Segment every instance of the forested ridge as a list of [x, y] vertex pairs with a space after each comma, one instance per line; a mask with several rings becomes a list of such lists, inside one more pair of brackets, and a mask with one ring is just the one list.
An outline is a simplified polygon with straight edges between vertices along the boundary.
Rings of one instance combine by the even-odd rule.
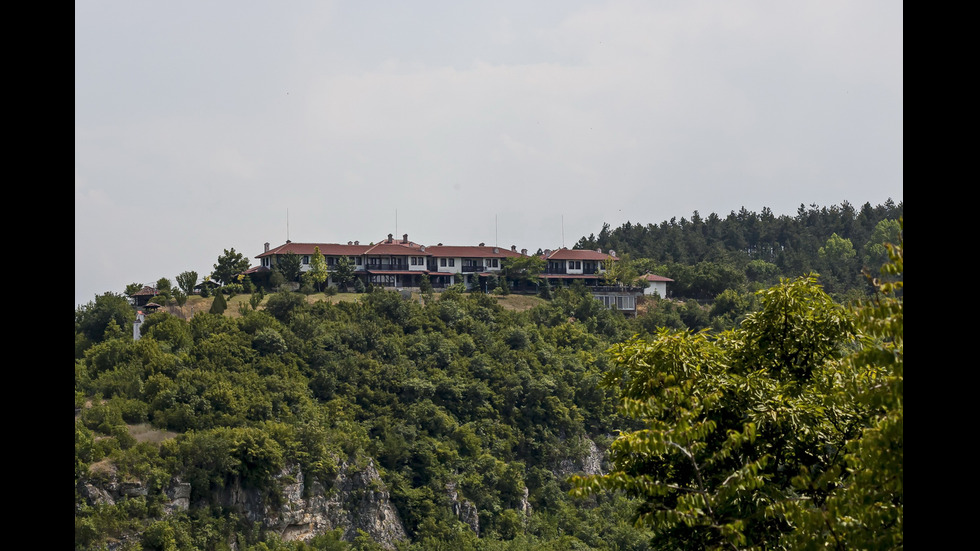
[[703, 218], [696, 210], [690, 217], [645, 224], [627, 222], [614, 230], [606, 223], [598, 234], [581, 238], [574, 247], [588, 249], [611, 249], [642, 261], [642, 268], [674, 279], [676, 283], [670, 287], [675, 296], [710, 300], [724, 289], [733, 288], [744, 282], [775, 283], [779, 277], [795, 277], [812, 272], [821, 274], [821, 282], [830, 293], [856, 298], [869, 291], [861, 270], [875, 271], [888, 259], [884, 243], [898, 241], [898, 221], [903, 215], [904, 203], [888, 200], [883, 204], [873, 206], [867, 202], [858, 209], [846, 202], [828, 207], [800, 205], [795, 216], [785, 215], [776, 216], [767, 207], [758, 213], [742, 208], [723, 217], [713, 212]]
[[[374, 288], [348, 302], [294, 292], [255, 293], [234, 312], [148, 315], [137, 342], [130, 335], [134, 312], [125, 296], [108, 291], [75, 311], [75, 547], [79, 549], [600, 549], [794, 547], [803, 542], [841, 548], [893, 547], [902, 545], [902, 432], [901, 261], [902, 203], [803, 209], [796, 218], [744, 212], [646, 226], [628, 225], [580, 240], [578, 247], [614, 249], [638, 272], [655, 270], [676, 280], [667, 299], [651, 298], [635, 319], [605, 308], [582, 286], [546, 290], [546, 299], [524, 311], [505, 310], [495, 296], [456, 288], [407, 300], [397, 293]], [[392, 543], [342, 525], [310, 539], [292, 541], [228, 502], [231, 489], [259, 496], [271, 511], [291, 501], [284, 488], [302, 478], [307, 496], [315, 487], [335, 496], [355, 472], [380, 475], [347, 501], [363, 503], [373, 495], [389, 497], [406, 536]], [[185, 507], [174, 507], [177, 484], [190, 484]], [[634, 477], [659, 474], [669, 492]], [[865, 474], [895, 475], [899, 484]], [[868, 515], [862, 503], [878, 503]]]

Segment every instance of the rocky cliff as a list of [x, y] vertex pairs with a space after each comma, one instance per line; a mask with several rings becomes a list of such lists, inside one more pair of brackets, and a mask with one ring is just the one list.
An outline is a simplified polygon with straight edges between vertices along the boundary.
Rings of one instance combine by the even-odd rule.
[[[243, 487], [238, 479], [211, 495], [211, 503], [238, 510], [250, 521], [260, 523], [265, 529], [274, 531], [286, 540], [308, 540], [314, 536], [340, 528], [345, 540], [352, 541], [362, 530], [385, 548], [393, 549], [398, 541], [408, 539], [397, 510], [391, 503], [389, 493], [372, 461], [362, 465], [341, 461], [336, 477], [331, 484], [325, 485], [317, 479], [307, 483], [299, 466], [289, 466], [276, 476], [279, 490], [277, 499], [270, 499], [268, 493]], [[146, 486], [138, 481], [119, 481], [111, 469], [104, 469], [100, 477], [84, 484], [80, 491], [89, 503], [113, 503], [128, 496], [148, 495]], [[191, 504], [191, 485], [175, 479], [165, 491], [164, 510], [168, 513], [206, 504]]]

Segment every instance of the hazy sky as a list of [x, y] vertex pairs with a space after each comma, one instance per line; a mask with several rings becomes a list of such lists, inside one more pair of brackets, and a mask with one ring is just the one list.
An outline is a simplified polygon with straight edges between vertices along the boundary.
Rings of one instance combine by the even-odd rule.
[[800, 204], [879, 203], [903, 199], [903, 6], [891, 1], [750, 2], [746, 1], [497, 1], [491, 2], [227, 2], [84, 1], [75, 4], [75, 298], [78, 305], [109, 289], [120, 293], [128, 282], [148, 283], [192, 269], [205, 276], [223, 249], [232, 247], [254, 259], [266, 241], [279, 246], [287, 237], [302, 242], [376, 241], [393, 232], [424, 244], [474, 245], [483, 242], [534, 250], [562, 246], [571, 246], [582, 236], [628, 221], [653, 224], [669, 218], [768, 206], [777, 214], [792, 214]]

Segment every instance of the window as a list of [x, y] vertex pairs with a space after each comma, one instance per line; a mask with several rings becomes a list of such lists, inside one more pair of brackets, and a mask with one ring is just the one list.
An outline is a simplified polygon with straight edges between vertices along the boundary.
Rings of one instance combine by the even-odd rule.
[[445, 258], [440, 258], [440, 266], [442, 267], [446, 267], [447, 265], [447, 259]]
[[310, 263], [310, 256], [308, 255], [303, 255], [302, 260], [302, 264], [307, 265]]
[[264, 257], [262, 260], [262, 266], [267, 267], [271, 266], [270, 262], [270, 258], [268, 257]]
[[450, 268], [455, 266], [455, 259], [453, 258], [449, 258], [451, 259], [448, 259]]

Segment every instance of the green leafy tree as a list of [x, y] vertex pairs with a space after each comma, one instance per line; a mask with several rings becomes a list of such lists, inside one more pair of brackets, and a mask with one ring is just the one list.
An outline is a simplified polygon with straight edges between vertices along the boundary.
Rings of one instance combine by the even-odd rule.
[[314, 285], [317, 291], [320, 291], [323, 283], [327, 281], [330, 275], [326, 261], [318, 246], [316, 246], [310, 261], [310, 269], [304, 274], [304, 278]]
[[286, 281], [291, 282], [296, 282], [302, 273], [301, 264], [301, 257], [294, 253], [288, 252], [278, 257], [277, 262], [274, 269], [282, 274]]
[[172, 292], [172, 282], [168, 279], [170, 278], [162, 277], [156, 281], [156, 288], [159, 295], [170, 297]]
[[76, 331], [80, 333], [91, 342], [98, 342], [102, 341], [107, 327], [113, 320], [118, 327], [130, 327], [135, 319], [135, 313], [126, 297], [112, 292], [107, 292], [101, 295], [97, 295], [93, 301], [84, 306], [77, 308], [75, 314], [75, 321]]
[[191, 295], [193, 294], [198, 281], [198, 275], [196, 271], [185, 271], [176, 276], [176, 282], [179, 288], [187, 295]]
[[842, 353], [856, 335], [855, 316], [832, 301], [811, 276], [785, 282], [759, 294], [761, 309], [747, 316], [739, 329], [717, 335], [661, 330], [653, 341], [635, 339], [613, 348], [616, 365], [608, 374], [607, 383], [621, 387], [622, 412], [645, 423], [645, 429], [623, 433], [611, 446], [612, 471], [607, 475], [574, 479], [575, 493], [584, 494], [605, 489], [621, 490], [642, 500], [637, 522], [653, 529], [658, 548], [775, 547], [794, 532], [793, 514], [825, 502], [844, 480], [847, 464], [843, 453], [856, 435], [873, 424], [869, 408], [841, 389], [840, 381], [866, 381]]
[[537, 283], [540, 279], [540, 274], [545, 271], [546, 262], [540, 255], [527, 255], [529, 256], [512, 257], [503, 259], [501, 265], [501, 270], [505, 278], [514, 281], [523, 281], [531, 283]]
[[904, 268], [903, 242], [900, 235], [896, 245], [887, 244], [889, 260], [881, 270], [881, 278], [873, 282], [878, 292], [874, 299], [860, 302], [854, 310], [863, 346], [845, 358], [841, 369], [852, 376], [848, 379], [842, 379], [844, 390], [852, 400], [868, 408], [869, 418], [855, 438], [849, 441], [844, 451], [845, 466], [836, 477], [819, 477], [817, 473], [801, 472], [796, 485], [803, 487], [825, 486], [831, 489], [826, 500], [806, 502], [801, 500], [787, 502], [776, 512], [799, 528], [784, 538], [789, 546], [799, 548], [901, 549], [904, 544], [904, 468], [904, 302], [902, 296]]
[[269, 283], [270, 287], [274, 290], [277, 290], [288, 281], [279, 270], [275, 270], [270, 274]]
[[209, 310], [209, 313], [216, 314], [222, 314], [227, 308], [227, 302], [223, 294], [220, 290], [215, 293], [215, 297]]
[[236, 252], [234, 248], [229, 249], [225, 249], [222, 255], [218, 257], [217, 263], [213, 265], [214, 270], [212, 274], [213, 278], [223, 285], [225, 285], [233, 282], [235, 276], [249, 268], [249, 260], [240, 253]]
[[886, 245], [899, 243], [901, 239], [901, 223], [897, 220], [892, 220], [888, 219], [879, 221], [872, 232], [871, 236], [865, 247], [866, 254], [865, 259], [865, 266], [871, 267], [886, 264], [889, 260], [889, 252]]
[[187, 300], [187, 296], [183, 290], [179, 288], [177, 288], [172, 291], [172, 298], [174, 299], [178, 306], [182, 307], [186, 304]]
[[622, 255], [618, 260], [608, 257], [603, 262], [604, 271], [602, 274], [603, 281], [608, 285], [632, 286], [635, 285], [640, 276], [638, 271], [630, 259], [628, 255]]
[[134, 282], [135, 283], [128, 284], [125, 289], [125, 296], [131, 296], [143, 289], [143, 284]]
[[350, 257], [342, 256], [336, 262], [332, 276], [337, 285], [343, 289], [346, 293], [348, 285], [356, 278], [355, 272], [356, 266]]

